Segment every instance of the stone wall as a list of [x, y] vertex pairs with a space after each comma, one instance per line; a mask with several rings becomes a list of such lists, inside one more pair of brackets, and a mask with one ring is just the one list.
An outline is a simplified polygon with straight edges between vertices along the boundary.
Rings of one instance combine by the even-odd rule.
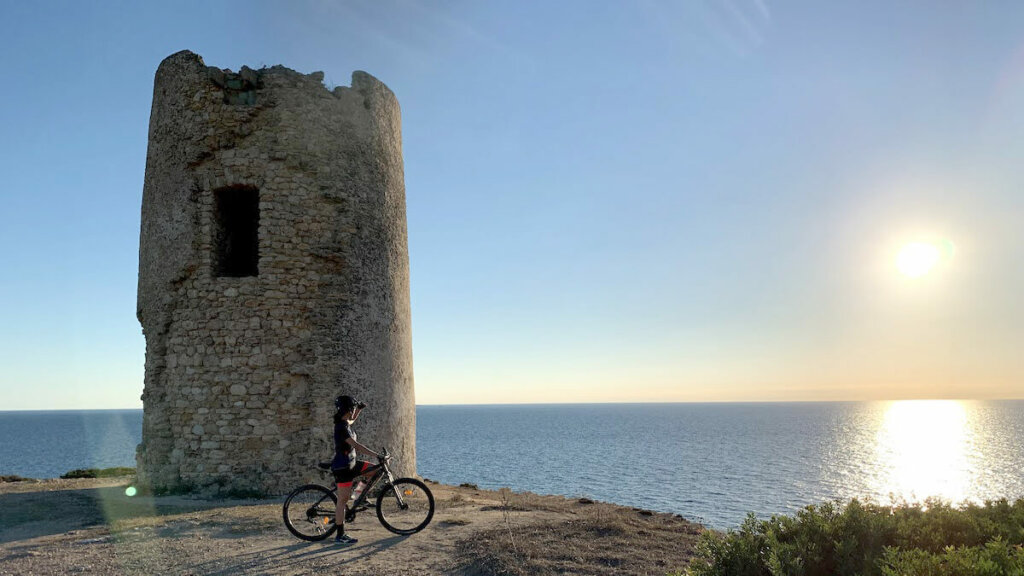
[[[206, 66], [198, 55], [185, 51], [167, 57], [156, 72], [142, 210], [138, 311], [146, 341], [143, 439], [138, 449], [139, 480], [161, 490], [250, 491], [280, 494], [308, 476], [309, 466], [332, 455], [333, 397], [345, 392], [370, 404], [355, 427], [361, 442], [375, 448], [386, 446], [396, 455], [396, 469], [402, 476], [415, 473], [415, 408], [412, 371], [407, 236], [399, 106], [389, 89], [367, 73], [354, 72], [351, 87], [324, 88], [322, 72], [306, 75], [278, 66], [235, 73]], [[218, 190], [239, 190], [258, 203], [258, 261], [257, 275], [226, 277], [217, 263], [225, 251], [217, 199]]]

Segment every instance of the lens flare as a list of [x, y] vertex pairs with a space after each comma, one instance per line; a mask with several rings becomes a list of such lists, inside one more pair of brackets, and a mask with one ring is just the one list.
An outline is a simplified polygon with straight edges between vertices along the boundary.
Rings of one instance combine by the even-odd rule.
[[137, 491], [137, 490], [134, 486], [130, 486], [125, 489], [125, 495], [129, 497], [132, 497], [136, 495]]

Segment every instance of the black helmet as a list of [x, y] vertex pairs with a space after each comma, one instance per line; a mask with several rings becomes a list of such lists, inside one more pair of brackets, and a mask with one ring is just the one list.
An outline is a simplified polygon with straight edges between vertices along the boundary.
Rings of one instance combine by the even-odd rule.
[[342, 412], [346, 412], [354, 408], [358, 404], [353, 397], [346, 395], [341, 395], [336, 397], [335, 402], [335, 406], [338, 411]]

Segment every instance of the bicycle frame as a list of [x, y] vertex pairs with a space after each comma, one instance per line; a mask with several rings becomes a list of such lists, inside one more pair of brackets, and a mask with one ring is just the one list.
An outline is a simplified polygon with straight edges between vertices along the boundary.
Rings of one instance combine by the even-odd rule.
[[[365, 510], [365, 503], [372, 489], [385, 473], [388, 479], [389, 484], [393, 482], [393, 477], [390, 472], [385, 463], [382, 464], [372, 465], [363, 476], [371, 472], [374, 472], [366, 481], [366, 485], [360, 495], [351, 505], [351, 509], [353, 512], [360, 508]], [[335, 484], [332, 492], [337, 492], [337, 485]]]

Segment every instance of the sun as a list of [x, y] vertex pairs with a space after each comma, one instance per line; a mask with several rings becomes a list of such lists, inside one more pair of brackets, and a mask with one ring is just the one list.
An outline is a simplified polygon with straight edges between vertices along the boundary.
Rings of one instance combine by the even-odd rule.
[[934, 244], [925, 242], [912, 242], [903, 246], [898, 253], [896, 265], [901, 273], [911, 278], [921, 277], [931, 271], [941, 259], [942, 253], [939, 247]]

